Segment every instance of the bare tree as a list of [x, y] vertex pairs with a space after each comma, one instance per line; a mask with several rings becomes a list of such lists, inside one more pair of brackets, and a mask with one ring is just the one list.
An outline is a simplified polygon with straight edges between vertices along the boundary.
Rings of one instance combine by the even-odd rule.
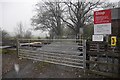
[[118, 6], [118, 2], [105, 2], [101, 7], [104, 9], [108, 9], [117, 8]]
[[16, 25], [18, 26], [15, 28], [15, 34], [16, 38], [23, 38], [24, 36], [24, 31], [22, 22], [20, 22]]
[[30, 30], [26, 30], [24, 34], [24, 38], [29, 39], [32, 37], [32, 34]]
[[4, 40], [10, 38], [10, 37], [9, 33], [5, 30], [2, 30], [0, 27], [0, 34], [2, 39], [0, 40]]
[[61, 16], [63, 12], [61, 5], [58, 3], [60, 3], [59, 0], [58, 1], [54, 0], [54, 2], [49, 2], [51, 1], [46, 2], [45, 1], [43, 5], [42, 3], [42, 7], [40, 3], [37, 4], [37, 15], [32, 18], [32, 25], [36, 27], [34, 28], [37, 29], [47, 30], [51, 32], [55, 31], [54, 32], [54, 35], [61, 36], [62, 34], [62, 24], [63, 24], [60, 17], [61, 17]]
[[0, 46], [4, 45], [8, 42], [10, 41], [7, 41], [11, 39], [11, 37], [7, 31], [0, 28]]
[[15, 27], [15, 38], [27, 38], [27, 39], [32, 37], [32, 31], [31, 33], [30, 29], [26, 30], [23, 28], [25, 27], [22, 22], [19, 22], [17, 25], [16, 29]]
[[102, 4], [102, 2], [100, 2], [100, 0], [94, 2], [90, 1], [92, 2], [87, 2], [79, 0], [75, 1], [77, 2], [70, 2], [72, 1], [64, 2], [67, 7], [67, 12], [66, 12], [68, 15], [69, 16], [65, 18], [63, 17], [60, 18], [67, 24], [68, 28], [69, 27], [74, 30], [74, 31], [77, 37], [78, 33], [79, 35], [79, 30], [82, 26], [83, 27], [88, 23], [92, 22], [93, 20], [93, 10], [98, 7], [98, 6]]

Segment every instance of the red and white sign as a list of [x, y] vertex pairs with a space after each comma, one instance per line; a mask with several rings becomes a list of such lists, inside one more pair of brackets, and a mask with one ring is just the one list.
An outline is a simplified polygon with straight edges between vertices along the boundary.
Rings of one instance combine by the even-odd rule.
[[95, 11], [94, 14], [94, 24], [100, 24], [107, 23], [111, 23], [111, 10], [103, 10], [99, 11]]
[[108, 10], [104, 10], [96, 11], [94, 13], [94, 34], [111, 34], [111, 11], [109, 8]]

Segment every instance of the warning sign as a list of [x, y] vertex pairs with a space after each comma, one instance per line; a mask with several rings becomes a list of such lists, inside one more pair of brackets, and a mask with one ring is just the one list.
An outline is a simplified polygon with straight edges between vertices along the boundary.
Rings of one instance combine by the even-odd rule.
[[107, 9], [109, 10], [105, 10], [95, 11], [94, 14], [94, 34], [111, 34], [111, 9]]
[[95, 11], [94, 14], [94, 24], [100, 24], [111, 23], [111, 9], [107, 9], [109, 10], [105, 10]]
[[116, 36], [112, 36], [111, 39], [111, 46], [116, 46], [117, 39]]

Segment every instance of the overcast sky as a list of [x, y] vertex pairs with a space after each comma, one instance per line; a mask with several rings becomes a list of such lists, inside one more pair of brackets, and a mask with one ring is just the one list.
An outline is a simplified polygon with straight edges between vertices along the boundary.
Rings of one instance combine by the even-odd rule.
[[[14, 34], [15, 28], [20, 21], [24, 24], [22, 25], [25, 25], [25, 27], [23, 28], [28, 29], [33, 27], [29, 24], [31, 24], [31, 20], [30, 20], [34, 14], [34, 6], [38, 1], [42, 1], [40, 0], [0, 0], [0, 28], [1, 26], [3, 30], [4, 29], [11, 33], [12, 34]], [[40, 31], [36, 31], [32, 33], [35, 35], [39, 35], [43, 36], [45, 34], [40, 32]], [[110, 0], [108, 1], [115, 2], [120, 1], [120, 0]]]
[[[25, 27], [24, 26], [24, 30], [26, 30], [32, 28], [31, 24], [31, 20], [30, 20], [34, 14], [35, 11], [33, 10], [35, 9], [34, 6], [39, 0], [4, 0], [2, 1], [0, 0], [0, 27], [3, 27], [1, 28], [9, 32], [10, 32], [11, 35], [14, 35], [15, 29], [16, 28], [18, 23], [21, 21]], [[31, 31], [33, 32], [33, 36], [34, 35], [46, 36], [46, 34], [40, 31]]]

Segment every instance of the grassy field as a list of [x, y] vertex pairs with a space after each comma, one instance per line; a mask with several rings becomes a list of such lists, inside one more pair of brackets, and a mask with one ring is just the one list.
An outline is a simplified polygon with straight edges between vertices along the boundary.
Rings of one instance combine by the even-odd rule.
[[15, 54], [16, 52], [16, 50], [4, 49], [0, 49], [0, 54]]

